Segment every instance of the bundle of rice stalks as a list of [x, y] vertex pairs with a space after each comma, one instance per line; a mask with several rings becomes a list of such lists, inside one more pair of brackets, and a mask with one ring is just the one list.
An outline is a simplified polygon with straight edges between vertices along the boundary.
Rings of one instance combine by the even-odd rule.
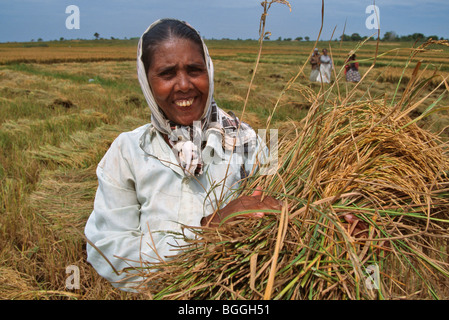
[[[449, 160], [447, 146], [438, 135], [420, 128], [408, 115], [422, 100], [416, 94], [423, 86], [422, 79], [414, 77], [397, 103], [383, 99], [368, 99], [351, 103], [348, 99], [331, 101], [328, 91], [318, 95], [307, 116], [281, 139], [279, 150], [279, 167], [275, 175], [254, 176], [241, 191], [247, 195], [257, 186], [262, 187], [266, 195], [274, 196], [285, 203], [281, 213], [256, 220], [246, 219], [223, 224], [219, 229], [200, 228], [191, 230], [197, 234], [181, 252], [167, 261], [141, 268], [141, 275], [146, 279], [141, 287], [141, 292], [150, 293], [154, 299], [369, 299], [436, 298], [449, 297], [449, 230]], [[435, 103], [424, 114], [431, 112]]]
[[[276, 175], [259, 177], [251, 184], [264, 186], [265, 192], [288, 202], [282, 214], [258, 220], [240, 220], [225, 225], [219, 230], [203, 229], [197, 231], [198, 237], [179, 255], [160, 265], [148, 267], [159, 271], [148, 275], [142, 290], [148, 290], [158, 299], [359, 299], [411, 297], [434, 297], [448, 293], [449, 277], [448, 260], [449, 192], [449, 159], [445, 147], [434, 134], [422, 130], [416, 124], [406, 125], [412, 119], [399, 116], [379, 100], [362, 103], [332, 108], [306, 119], [302, 133], [292, 140], [285, 140], [281, 147], [280, 167]], [[375, 276], [366, 274], [365, 269], [373, 270], [373, 266], [378, 271]]]

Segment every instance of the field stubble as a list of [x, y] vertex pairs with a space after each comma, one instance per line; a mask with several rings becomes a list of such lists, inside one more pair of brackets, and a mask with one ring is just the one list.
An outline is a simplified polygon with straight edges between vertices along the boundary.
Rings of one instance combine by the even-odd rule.
[[[0, 209], [0, 230], [2, 234], [0, 245], [0, 297], [7, 299], [135, 299], [141, 296], [123, 293], [111, 287], [85, 262], [85, 242], [80, 233], [91, 210], [96, 186], [95, 167], [114, 138], [121, 132], [130, 130], [149, 121], [150, 115], [138, 85], [135, 69], [135, 44], [104, 46], [93, 45], [89, 47], [76, 43], [71, 48], [59, 47], [27, 48], [1, 45], [0, 76], [0, 146], [3, 152], [0, 156], [1, 204]], [[296, 123], [307, 115], [321, 86], [307, 82], [309, 67], [286, 94], [280, 95], [284, 87], [306, 60], [312, 44], [288, 42], [267, 42], [243, 120], [251, 124], [255, 129], [264, 128], [274, 106], [280, 97], [278, 109], [271, 119], [272, 127], [286, 132], [289, 123]], [[241, 114], [257, 51], [257, 42], [235, 41], [210, 41], [208, 44], [215, 64], [216, 98], [219, 107]], [[367, 79], [353, 91], [354, 84], [339, 83], [336, 93], [343, 97], [351, 91], [353, 100], [396, 95], [399, 100], [412, 73], [401, 74], [410, 50], [403, 47], [392, 51], [390, 46], [381, 46], [385, 53]], [[449, 125], [449, 116], [445, 110], [437, 114], [432, 114], [418, 123], [424, 128], [447, 135], [443, 129]], [[449, 54], [443, 50], [429, 53], [426, 57], [429, 75], [435, 65], [443, 67], [439, 77], [447, 77], [449, 68]], [[447, 88], [434, 89], [439, 82], [435, 77], [435, 83], [422, 89], [421, 96], [430, 95], [414, 113], [419, 117]], [[70, 264], [80, 267], [81, 289], [69, 290], [65, 287], [66, 269]], [[336, 65], [336, 75], [352, 45], [335, 43], [332, 48]], [[360, 49], [361, 73], [366, 72], [371, 63], [375, 48], [371, 43]], [[449, 101], [446, 95], [438, 103], [447, 106]], [[404, 81], [398, 85], [401, 76]], [[322, 47], [330, 45], [322, 42]]]

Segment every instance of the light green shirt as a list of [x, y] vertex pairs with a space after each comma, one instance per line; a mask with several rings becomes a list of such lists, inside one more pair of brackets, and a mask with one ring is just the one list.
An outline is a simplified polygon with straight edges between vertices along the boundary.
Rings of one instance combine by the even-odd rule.
[[[134, 284], [128, 279], [121, 283], [117, 283], [125, 277], [129, 277], [129, 273], [116, 274], [98, 250], [103, 254], [118, 271], [131, 266], [141, 266], [141, 262], [152, 263], [176, 254], [179, 246], [184, 243], [181, 233], [186, 231], [182, 229], [183, 225], [195, 227], [200, 225], [201, 219], [214, 211], [221, 193], [224, 197], [224, 203], [228, 203], [230, 195], [239, 187], [239, 181], [242, 177], [242, 165], [246, 174], [251, 173], [256, 157], [256, 151], [261, 144], [253, 130], [254, 138], [248, 154], [241, 152], [236, 153], [224, 152], [221, 135], [217, 133], [210, 134], [202, 153], [205, 164], [202, 175], [194, 177], [187, 175], [178, 165], [174, 154], [159, 132], [153, 129], [150, 123], [132, 131], [120, 134], [112, 144], [97, 167], [98, 185], [93, 211], [86, 224], [85, 234], [97, 249], [87, 244], [88, 261], [100, 275], [108, 280], [115, 286], [128, 291]], [[136, 277], [135, 282], [142, 280]]]

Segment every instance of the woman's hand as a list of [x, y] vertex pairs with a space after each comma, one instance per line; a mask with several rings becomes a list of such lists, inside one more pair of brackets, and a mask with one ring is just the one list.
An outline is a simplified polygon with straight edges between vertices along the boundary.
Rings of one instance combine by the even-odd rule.
[[363, 238], [367, 238], [368, 236], [368, 229], [369, 227], [367, 223], [359, 219], [352, 214], [345, 214], [344, 217], [345, 221], [349, 224], [350, 228], [350, 234], [353, 236]]
[[[201, 226], [206, 226], [217, 227], [225, 218], [227, 222], [236, 220], [238, 218], [261, 218], [268, 214], [276, 214], [271, 212], [266, 212], [266, 210], [282, 210], [282, 202], [270, 196], [265, 196], [262, 201], [262, 192], [258, 187], [251, 196], [242, 196], [232, 201], [222, 209], [215, 213], [203, 218], [201, 222]], [[242, 214], [235, 217], [231, 217], [227, 219], [231, 214], [244, 211], [248, 211], [250, 210], [258, 210], [254, 212]]]

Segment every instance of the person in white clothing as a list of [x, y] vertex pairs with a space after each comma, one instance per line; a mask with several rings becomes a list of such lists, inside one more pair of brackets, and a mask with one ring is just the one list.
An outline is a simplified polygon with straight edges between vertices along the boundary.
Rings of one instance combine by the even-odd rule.
[[174, 19], [163, 19], [155, 22], [146, 30], [140, 39], [138, 47], [137, 68], [139, 82], [151, 112], [151, 122], [132, 131], [120, 134], [112, 144], [97, 167], [98, 187], [92, 212], [85, 226], [88, 260], [98, 273], [120, 289], [134, 291], [142, 279], [137, 276], [129, 279], [129, 272], [120, 272], [127, 268], [137, 268], [143, 264], [158, 262], [176, 254], [188, 233], [182, 226], [201, 227], [216, 227], [233, 213], [249, 209], [256, 212], [243, 217], [262, 217], [267, 209], [281, 210], [281, 204], [276, 199], [267, 196], [262, 198], [259, 192], [253, 196], [239, 196], [235, 194], [244, 179], [253, 174], [259, 160], [259, 150], [266, 150], [253, 129], [233, 115], [225, 112], [218, 107], [213, 98], [213, 65], [207, 49], [198, 32], [185, 22]]
[[322, 52], [323, 53], [320, 57], [320, 70], [317, 78], [317, 82], [330, 83], [331, 79], [331, 75], [333, 67], [332, 61], [330, 57], [328, 54], [327, 49], [323, 49]]

